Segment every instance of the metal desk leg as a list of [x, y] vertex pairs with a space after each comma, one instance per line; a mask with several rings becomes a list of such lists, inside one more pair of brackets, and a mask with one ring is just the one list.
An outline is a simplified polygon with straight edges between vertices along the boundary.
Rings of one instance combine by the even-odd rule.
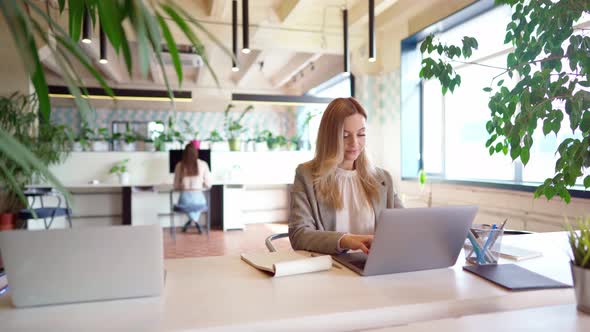
[[207, 235], [208, 240], [209, 238], [211, 227], [211, 190], [207, 191], [207, 204], [208, 208], [207, 213], [207, 231], [206, 229]]
[[171, 236], [174, 241], [176, 240], [176, 233], [175, 228], [174, 213], [173, 196], [173, 192], [175, 191], [170, 191], [169, 201], [170, 201], [170, 226], [170, 232]]

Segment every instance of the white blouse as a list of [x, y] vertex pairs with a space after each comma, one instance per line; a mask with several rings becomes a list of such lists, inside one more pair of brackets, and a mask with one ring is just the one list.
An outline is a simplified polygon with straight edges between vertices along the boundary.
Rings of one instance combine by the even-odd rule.
[[336, 178], [341, 192], [343, 203], [343, 208], [336, 211], [336, 231], [353, 234], [370, 235], [374, 234], [375, 226], [375, 216], [374, 211], [370, 203], [364, 198], [362, 186], [356, 170], [348, 170], [336, 168]]
[[192, 176], [182, 176], [182, 163], [178, 162], [175, 167], [174, 188], [180, 190], [199, 190], [211, 187], [211, 178], [210, 171], [208, 165], [205, 161], [197, 159], [199, 174]]

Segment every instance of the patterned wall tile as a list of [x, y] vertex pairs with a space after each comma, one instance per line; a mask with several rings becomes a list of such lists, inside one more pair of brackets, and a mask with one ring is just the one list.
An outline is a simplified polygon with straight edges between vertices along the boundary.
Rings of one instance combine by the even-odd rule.
[[[152, 121], [159, 121], [166, 122], [169, 116], [172, 116], [179, 127], [184, 128], [183, 122], [186, 120], [194, 129], [199, 131], [202, 139], [208, 137], [210, 132], [215, 129], [223, 133], [224, 115], [222, 112], [174, 112], [166, 110], [137, 110], [115, 109], [96, 109], [89, 117], [89, 123], [93, 126], [111, 128], [112, 121], [139, 121], [143, 122]], [[248, 130], [248, 135], [253, 135], [258, 131], [266, 129], [270, 130], [274, 133], [289, 137], [295, 134], [296, 126], [295, 112], [252, 111], [245, 115], [243, 123]], [[54, 107], [52, 111], [52, 123], [70, 125], [76, 129], [80, 129], [81, 119], [79, 112], [75, 108], [67, 107]], [[233, 112], [234, 118], [238, 117], [241, 110], [236, 111], [238, 112]]]
[[361, 103], [366, 109], [368, 113], [369, 123], [374, 124], [387, 125], [399, 121], [400, 109], [400, 71], [396, 70], [389, 73], [378, 75], [366, 75], [358, 76], [356, 86], [357, 97]]

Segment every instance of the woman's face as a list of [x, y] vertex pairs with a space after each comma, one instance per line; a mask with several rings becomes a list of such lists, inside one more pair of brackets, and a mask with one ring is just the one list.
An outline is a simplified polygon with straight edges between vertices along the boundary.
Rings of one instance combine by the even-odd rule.
[[356, 113], [345, 118], [343, 128], [344, 164], [352, 164], [358, 157], [365, 147], [365, 126], [366, 122], [364, 117], [360, 113]]

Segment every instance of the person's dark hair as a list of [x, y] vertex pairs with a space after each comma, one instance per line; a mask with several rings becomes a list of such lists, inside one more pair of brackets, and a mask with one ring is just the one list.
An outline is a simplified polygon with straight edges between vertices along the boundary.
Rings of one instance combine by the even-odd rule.
[[181, 163], [182, 171], [182, 176], [195, 176], [199, 174], [198, 164], [197, 159], [198, 161], [198, 151], [192, 143], [188, 143], [185, 147], [182, 157]]

